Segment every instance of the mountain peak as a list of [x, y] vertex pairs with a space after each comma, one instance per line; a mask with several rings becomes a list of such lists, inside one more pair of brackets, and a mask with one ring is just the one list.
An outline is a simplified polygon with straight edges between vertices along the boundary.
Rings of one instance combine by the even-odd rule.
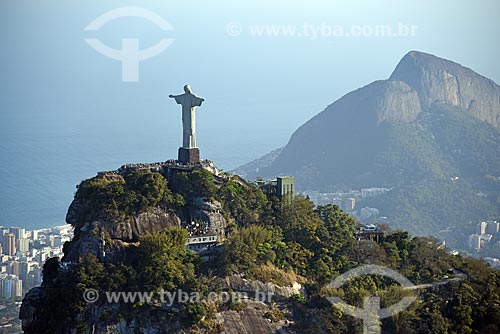
[[[479, 75], [470, 69], [450, 60], [445, 59], [431, 54], [418, 51], [410, 51], [402, 58], [391, 75], [389, 80], [397, 80], [406, 81], [410, 75], [418, 74], [423, 72], [440, 72], [445, 71], [451, 74], [457, 74], [460, 72], [470, 75]], [[486, 80], [490, 80], [489, 79], [482, 77]]]
[[[453, 66], [457, 66], [462, 67], [461, 65], [453, 61], [439, 57], [435, 55], [415, 50], [411, 50], [413, 51], [410, 51], [402, 58], [400, 62], [402, 62], [409, 59], [412, 59], [418, 63], [422, 64], [429, 63], [427, 64], [434, 63], [449, 64]], [[445, 66], [447, 65], [443, 65], [441, 66]]]
[[417, 91], [422, 107], [429, 107], [434, 104], [442, 104], [454, 106], [467, 112], [477, 118], [490, 124], [500, 131], [500, 86], [491, 80], [480, 75], [472, 70], [452, 61], [429, 54], [417, 51], [410, 51], [400, 60], [389, 80], [398, 80], [404, 82]]

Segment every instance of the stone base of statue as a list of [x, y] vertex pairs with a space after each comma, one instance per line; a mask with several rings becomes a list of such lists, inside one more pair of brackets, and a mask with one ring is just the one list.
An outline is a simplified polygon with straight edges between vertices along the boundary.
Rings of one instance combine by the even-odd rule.
[[200, 153], [199, 148], [186, 148], [180, 147], [178, 151], [178, 161], [184, 163], [196, 164], [200, 163]]

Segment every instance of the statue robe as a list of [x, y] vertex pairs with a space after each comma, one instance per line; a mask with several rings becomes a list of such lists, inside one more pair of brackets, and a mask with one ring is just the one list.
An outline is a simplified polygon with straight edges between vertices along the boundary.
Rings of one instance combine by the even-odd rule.
[[182, 112], [183, 134], [183, 148], [196, 148], [196, 132], [195, 111], [196, 107], [201, 106], [203, 99], [191, 93], [186, 93], [180, 95], [174, 96], [176, 103], [182, 105]]

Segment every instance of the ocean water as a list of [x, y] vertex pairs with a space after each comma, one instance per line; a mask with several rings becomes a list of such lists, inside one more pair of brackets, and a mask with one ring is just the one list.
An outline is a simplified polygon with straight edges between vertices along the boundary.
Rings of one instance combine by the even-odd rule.
[[[115, 169], [126, 163], [163, 161], [171, 158], [175, 158], [180, 141], [180, 136], [175, 140], [159, 133], [150, 133], [144, 129], [130, 129], [130, 131], [117, 131], [107, 136], [56, 134], [41, 133], [30, 135], [10, 134], [7, 141], [2, 140], [0, 147], [1, 166], [0, 171], [0, 226], [21, 226], [30, 229], [64, 224], [66, 211], [73, 197], [76, 185], [83, 179], [94, 176], [97, 171]], [[208, 142], [217, 143], [217, 138], [199, 139], [202, 157], [212, 159], [222, 168], [229, 169], [257, 157], [267, 145], [265, 138], [255, 145], [246, 145], [233, 134], [228, 133], [228, 137], [232, 137], [233, 146], [227, 145], [209, 146]]]

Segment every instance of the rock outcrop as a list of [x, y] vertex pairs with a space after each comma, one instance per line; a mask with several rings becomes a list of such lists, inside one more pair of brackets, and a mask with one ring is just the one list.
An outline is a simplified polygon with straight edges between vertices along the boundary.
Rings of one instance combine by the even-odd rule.
[[215, 200], [209, 201], [203, 198], [196, 198], [193, 203], [194, 205], [189, 214], [192, 221], [198, 221], [207, 222], [207, 234], [216, 234], [222, 238], [224, 235], [225, 227], [227, 226], [227, 222], [222, 213], [222, 207], [221, 203]]
[[70, 206], [67, 216], [67, 222], [78, 229], [74, 239], [70, 242], [65, 250], [65, 254], [64, 261], [71, 262], [78, 262], [81, 255], [89, 253], [95, 255], [102, 260], [108, 262], [121, 262], [126, 261], [128, 249], [137, 245], [141, 235], [147, 232], [159, 232], [173, 226], [181, 226], [181, 220], [177, 214], [173, 211], [167, 211], [161, 208], [153, 208], [148, 212], [135, 215], [125, 220], [121, 220], [117, 217], [104, 220], [87, 221], [82, 225], [78, 224], [78, 212], [86, 210], [80, 206], [78, 198]]
[[421, 52], [412, 51], [403, 57], [389, 79], [403, 81], [416, 90], [423, 106], [428, 107], [435, 103], [454, 106], [466, 111], [473, 116], [490, 124], [500, 131], [500, 86], [491, 80], [478, 74], [470, 69], [454, 62]]
[[259, 302], [248, 300], [244, 302], [245, 307], [241, 310], [239, 312], [232, 310], [221, 312], [216, 315], [217, 321], [222, 325], [223, 330], [220, 334], [273, 334], [277, 333], [286, 334], [291, 334], [296, 333], [289, 328], [290, 322], [286, 319], [274, 322], [269, 321], [266, 316], [270, 309], [269, 305]]
[[22, 321], [22, 327], [25, 332], [32, 328], [37, 319], [36, 320], [37, 313], [43, 305], [43, 288], [39, 287], [35, 287], [28, 292], [25, 296], [21, 305], [19, 317]]
[[376, 95], [376, 102], [375, 111], [377, 115], [377, 125], [385, 121], [396, 122], [412, 122], [416, 120], [421, 110], [419, 99], [417, 92], [404, 82], [400, 81], [381, 81], [380, 84], [382, 86], [380, 93]]
[[[184, 213], [157, 207], [152, 209], [147, 212], [135, 215], [125, 220], [116, 219], [86, 221], [81, 227], [74, 218], [78, 215], [74, 212], [82, 209], [76, 204], [72, 202], [67, 217], [67, 222], [79, 229], [74, 238], [65, 249], [65, 256], [63, 261], [72, 262], [77, 262], [81, 255], [89, 253], [95, 255], [104, 262], [122, 262], [126, 260], [130, 249], [137, 246], [140, 236], [147, 232], [152, 233], [163, 231], [173, 226], [181, 226], [188, 223]], [[206, 202], [199, 198], [196, 203], [188, 213], [190, 218], [206, 222], [208, 234], [216, 234], [222, 237], [227, 223], [221, 212], [221, 205], [217, 202]]]
[[289, 298], [295, 295], [301, 294], [303, 295], [305, 294], [305, 290], [301, 284], [294, 282], [292, 286], [279, 286], [273, 283], [268, 282], [264, 282], [257, 280], [250, 280], [243, 278], [239, 275], [235, 275], [230, 276], [226, 277], [223, 286], [227, 288], [231, 289], [235, 291], [239, 291], [252, 294], [261, 293], [268, 295]]

